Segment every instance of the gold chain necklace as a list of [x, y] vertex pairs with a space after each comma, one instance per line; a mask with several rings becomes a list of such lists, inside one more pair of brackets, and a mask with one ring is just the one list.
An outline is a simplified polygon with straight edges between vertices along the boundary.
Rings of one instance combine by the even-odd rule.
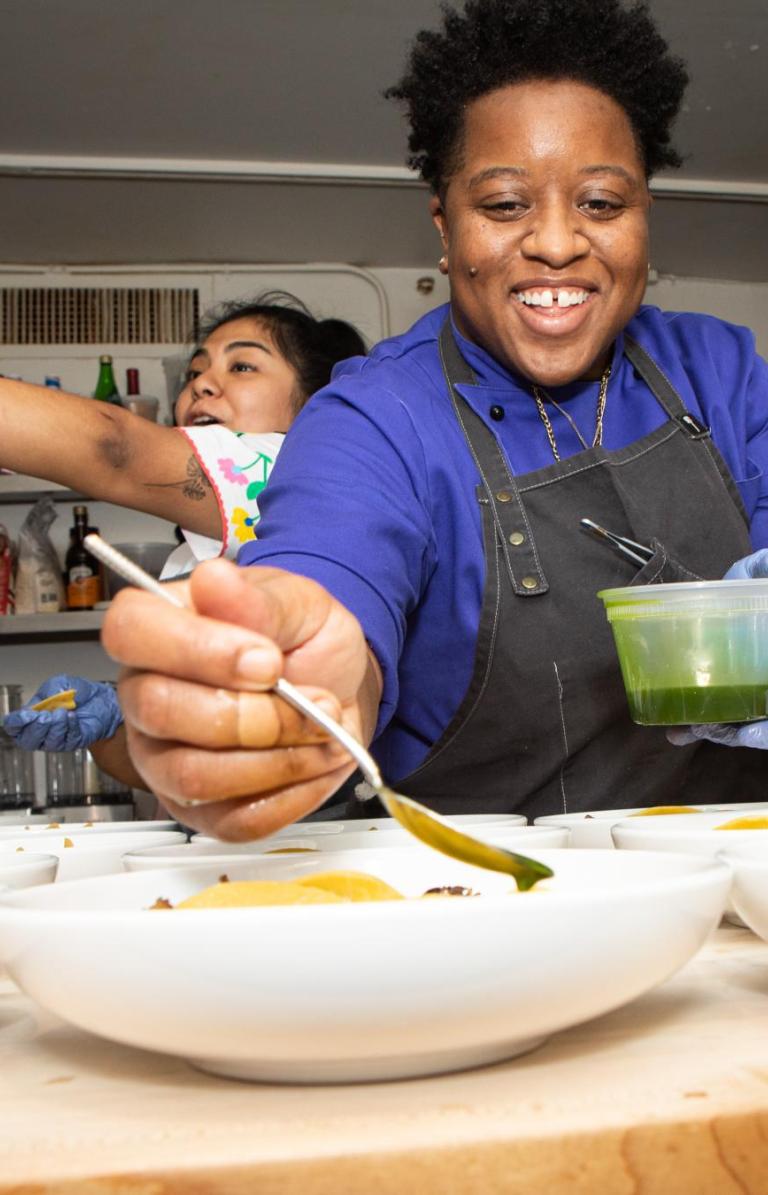
[[[554, 458], [557, 462], [561, 460], [551, 422], [545, 408], [544, 402], [545, 398], [568, 420], [582, 445], [587, 450], [589, 446], [585, 441], [568, 412], [561, 408], [553, 399], [534, 384], [532, 388], [539, 415], [544, 425]], [[610, 364], [605, 370], [601, 377], [596, 410], [596, 424], [592, 447], [600, 446], [602, 442], [603, 430], [603, 420], [607, 398], [607, 391], [611, 370]]]

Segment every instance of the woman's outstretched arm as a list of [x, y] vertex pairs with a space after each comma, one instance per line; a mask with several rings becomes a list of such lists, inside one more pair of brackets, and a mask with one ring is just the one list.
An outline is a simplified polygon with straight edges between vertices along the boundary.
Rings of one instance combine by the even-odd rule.
[[165, 518], [194, 532], [216, 538], [221, 537], [221, 518], [214, 491], [187, 438], [180, 430], [158, 425], [114, 405], [26, 383], [0, 378], [0, 466], [61, 484], [90, 496]]

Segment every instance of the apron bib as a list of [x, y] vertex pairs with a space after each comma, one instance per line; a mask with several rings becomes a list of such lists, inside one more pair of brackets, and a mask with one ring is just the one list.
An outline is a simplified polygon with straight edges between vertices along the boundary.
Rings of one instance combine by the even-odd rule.
[[[441, 358], [453, 406], [483, 481], [476, 493], [481, 508], [486, 574], [472, 678], [458, 710], [421, 765], [407, 777], [394, 779], [394, 788], [442, 812], [520, 812], [529, 816], [603, 808], [766, 799], [768, 792], [768, 754], [704, 742], [673, 748], [661, 728], [636, 726], [630, 719], [611, 631], [596, 592], [603, 588], [721, 577], [733, 561], [752, 552], [745, 511], [734, 482], [708, 431], [689, 413], [671, 384], [641, 347], [626, 336], [625, 353], [669, 417], [661, 428], [612, 453], [598, 446], [520, 477], [512, 475], [494, 436], [455, 388], [476, 382], [446, 320], [440, 339]], [[654, 557], [639, 570], [579, 530], [582, 516], [654, 547]], [[370, 815], [370, 808], [357, 804], [357, 815]]]

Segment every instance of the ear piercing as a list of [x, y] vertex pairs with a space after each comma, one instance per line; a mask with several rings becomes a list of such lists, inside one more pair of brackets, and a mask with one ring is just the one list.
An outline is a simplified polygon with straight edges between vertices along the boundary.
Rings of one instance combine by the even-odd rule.
[[447, 276], [448, 270], [448, 260], [447, 255], [444, 254], [440, 259], [438, 265], [439, 272]]
[[468, 271], [470, 277], [476, 277], [478, 273], [478, 267], [471, 266]]

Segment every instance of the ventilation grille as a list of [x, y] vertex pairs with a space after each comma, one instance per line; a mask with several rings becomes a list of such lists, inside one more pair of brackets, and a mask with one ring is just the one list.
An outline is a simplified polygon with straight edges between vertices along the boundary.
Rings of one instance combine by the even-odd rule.
[[16, 287], [0, 289], [0, 343], [8, 345], [121, 344], [180, 344], [194, 336], [199, 314], [199, 292], [193, 288], [135, 288], [101, 287], [53, 288]]

